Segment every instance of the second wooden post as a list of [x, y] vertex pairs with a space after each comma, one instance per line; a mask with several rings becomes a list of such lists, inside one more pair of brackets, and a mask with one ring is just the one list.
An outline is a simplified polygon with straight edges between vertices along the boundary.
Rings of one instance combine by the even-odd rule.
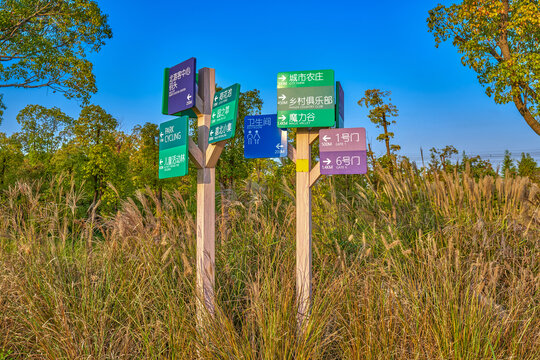
[[312, 288], [311, 281], [312, 276], [311, 269], [312, 262], [311, 231], [311, 191], [310, 186], [311, 150], [309, 135], [309, 129], [297, 129], [296, 164], [296, 215], [297, 219], [296, 228], [296, 273], [298, 316], [298, 322], [301, 327], [309, 314]]

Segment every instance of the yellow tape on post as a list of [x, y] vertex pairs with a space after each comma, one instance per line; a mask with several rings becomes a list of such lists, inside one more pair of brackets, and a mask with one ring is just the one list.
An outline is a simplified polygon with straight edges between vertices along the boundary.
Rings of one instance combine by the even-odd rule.
[[296, 171], [299, 172], [308, 172], [310, 171], [309, 166], [309, 159], [297, 159], [296, 164]]

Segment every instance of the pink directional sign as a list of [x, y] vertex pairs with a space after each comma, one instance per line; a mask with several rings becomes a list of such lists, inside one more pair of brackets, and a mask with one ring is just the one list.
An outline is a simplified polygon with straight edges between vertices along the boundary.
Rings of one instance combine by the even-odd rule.
[[326, 129], [320, 130], [319, 135], [320, 169], [322, 174], [330, 175], [337, 174], [367, 174], [367, 158], [366, 135], [365, 128], [346, 128], [344, 129]]

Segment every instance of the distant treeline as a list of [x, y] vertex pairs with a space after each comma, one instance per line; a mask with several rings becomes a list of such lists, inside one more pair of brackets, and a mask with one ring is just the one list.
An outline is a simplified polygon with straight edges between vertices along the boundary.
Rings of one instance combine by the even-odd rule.
[[[18, 113], [17, 120], [21, 128], [20, 132], [9, 135], [0, 132], [0, 192], [20, 181], [45, 181], [60, 176], [66, 181], [71, 181], [85, 192], [83, 196], [90, 210], [98, 206], [100, 213], [118, 210], [119, 201], [134, 195], [137, 190], [146, 188], [161, 194], [163, 190], [179, 190], [186, 194], [196, 192], [196, 171], [192, 167], [187, 177], [163, 180], [158, 179], [159, 130], [157, 124], [149, 123], [135, 126], [129, 134], [119, 130], [118, 121], [100, 106], [90, 105], [83, 107], [78, 118], [70, 118], [58, 108], [47, 108], [37, 105], [29, 105]], [[237, 136], [228, 142], [217, 168], [217, 183], [224, 194], [251, 181], [274, 192], [283, 186], [282, 177], [294, 177], [294, 165], [287, 159], [245, 159], [243, 155], [243, 117], [261, 112], [262, 104], [258, 89], [241, 93]], [[495, 170], [489, 161], [477, 156], [462, 155], [460, 162], [452, 161], [452, 156], [459, 152], [452, 145], [441, 149], [432, 148], [421, 163], [417, 164], [392, 152], [378, 158], [371, 149], [368, 153], [369, 171], [367, 181], [377, 182], [377, 173], [373, 171], [376, 167], [389, 168], [394, 173], [413, 167], [420, 175], [432, 177], [441, 172], [469, 172], [473, 177], [494, 176], [528, 176], [534, 181], [539, 182], [539, 166], [529, 154], [522, 154], [520, 160], [515, 162], [508, 151], [501, 168]], [[359, 174], [335, 178], [336, 186], [351, 183], [352, 177], [357, 182], [365, 182]], [[191, 134], [195, 136], [196, 121], [192, 121]], [[312, 156], [317, 161], [316, 143]], [[289, 137], [294, 140], [294, 130]]]

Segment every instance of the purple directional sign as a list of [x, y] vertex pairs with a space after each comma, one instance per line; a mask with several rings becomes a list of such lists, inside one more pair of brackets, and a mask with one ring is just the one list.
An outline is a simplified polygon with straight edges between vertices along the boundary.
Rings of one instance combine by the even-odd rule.
[[196, 58], [191, 58], [183, 62], [170, 68], [165, 70], [165, 79], [163, 111], [165, 114], [172, 115], [191, 108], [195, 105], [196, 87]]
[[366, 135], [365, 128], [347, 128], [345, 129], [324, 129], [319, 131], [319, 148], [320, 166], [321, 174], [329, 175], [338, 174], [367, 174], [367, 158]]

